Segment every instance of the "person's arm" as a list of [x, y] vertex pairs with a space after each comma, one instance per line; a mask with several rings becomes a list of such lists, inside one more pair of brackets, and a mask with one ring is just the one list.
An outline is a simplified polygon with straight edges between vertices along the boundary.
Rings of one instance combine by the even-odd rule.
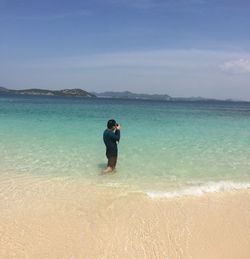
[[117, 140], [119, 143], [120, 137], [120, 129], [116, 129], [115, 134], [118, 138]]
[[118, 129], [117, 128], [115, 132], [111, 132], [109, 133], [111, 138], [116, 141], [119, 141], [120, 139], [120, 130]]

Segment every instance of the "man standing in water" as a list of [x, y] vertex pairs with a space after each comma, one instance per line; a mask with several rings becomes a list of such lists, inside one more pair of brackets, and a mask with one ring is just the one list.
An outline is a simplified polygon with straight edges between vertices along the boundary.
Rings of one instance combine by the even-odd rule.
[[105, 172], [112, 172], [115, 168], [117, 160], [118, 153], [117, 142], [119, 142], [120, 138], [120, 125], [116, 123], [116, 121], [112, 119], [107, 122], [107, 129], [104, 131], [103, 135], [103, 139], [106, 146], [106, 156], [108, 160], [107, 167], [104, 171]]

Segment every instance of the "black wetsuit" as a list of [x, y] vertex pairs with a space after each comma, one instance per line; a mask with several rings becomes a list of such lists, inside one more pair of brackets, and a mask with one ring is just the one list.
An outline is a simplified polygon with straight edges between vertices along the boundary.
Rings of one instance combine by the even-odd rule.
[[106, 155], [108, 158], [111, 157], [117, 157], [118, 153], [117, 142], [119, 142], [120, 138], [120, 130], [116, 129], [116, 131], [114, 132], [111, 130], [106, 129], [103, 134], [103, 140], [106, 146]]

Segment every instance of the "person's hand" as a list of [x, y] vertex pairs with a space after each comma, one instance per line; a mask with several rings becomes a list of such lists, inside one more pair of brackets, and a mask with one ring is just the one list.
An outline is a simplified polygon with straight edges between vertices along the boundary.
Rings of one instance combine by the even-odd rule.
[[120, 130], [121, 127], [119, 123], [116, 127], [116, 129]]

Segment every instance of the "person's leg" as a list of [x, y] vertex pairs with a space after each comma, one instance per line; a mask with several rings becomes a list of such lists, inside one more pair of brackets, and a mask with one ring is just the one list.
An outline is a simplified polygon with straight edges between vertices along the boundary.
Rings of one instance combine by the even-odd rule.
[[117, 161], [117, 156], [113, 156], [111, 157], [110, 157], [109, 161], [109, 165], [112, 169], [113, 171], [115, 169]]
[[108, 160], [107, 168], [103, 171], [105, 172], [112, 172], [115, 168], [117, 161], [117, 156], [107, 156]]
[[107, 164], [106, 169], [103, 170], [104, 173], [107, 173], [112, 172], [112, 167], [110, 165], [110, 160], [111, 156], [108, 154], [106, 154], [106, 156], [108, 160]]

